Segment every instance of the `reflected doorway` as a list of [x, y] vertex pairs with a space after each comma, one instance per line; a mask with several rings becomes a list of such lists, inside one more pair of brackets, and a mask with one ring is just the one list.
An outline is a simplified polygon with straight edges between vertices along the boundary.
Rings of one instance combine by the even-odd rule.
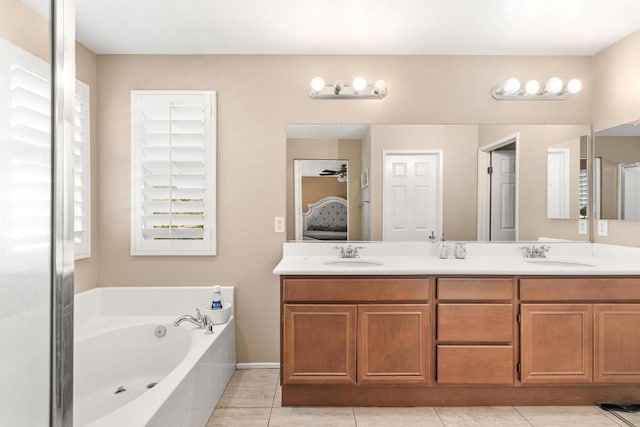
[[295, 240], [348, 240], [349, 211], [348, 206], [349, 195], [348, 180], [348, 160], [338, 159], [334, 160], [294, 160], [294, 201], [295, 223]]
[[442, 223], [442, 151], [399, 151], [383, 151], [384, 164], [383, 177], [383, 241], [428, 241], [430, 235], [441, 236], [443, 228]]
[[517, 183], [518, 145], [518, 134], [513, 134], [479, 149], [478, 190], [478, 241], [518, 241], [518, 187]]

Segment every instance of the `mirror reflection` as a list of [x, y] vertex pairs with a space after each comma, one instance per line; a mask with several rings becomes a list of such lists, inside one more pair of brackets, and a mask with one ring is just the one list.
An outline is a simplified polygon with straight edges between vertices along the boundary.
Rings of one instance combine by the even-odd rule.
[[547, 219], [574, 219], [587, 217], [588, 190], [587, 165], [587, 154], [588, 136], [583, 136], [549, 146], [547, 150]]
[[614, 219], [640, 221], [640, 121], [631, 123], [600, 131], [595, 134], [594, 159], [594, 204], [597, 218], [606, 219]]
[[297, 240], [348, 240], [348, 160], [294, 160], [295, 232]]
[[[287, 239], [292, 240], [319, 240], [331, 233], [346, 233], [347, 240], [397, 240], [428, 241], [430, 237], [467, 241], [512, 241], [553, 240], [587, 241], [589, 236], [578, 232], [578, 222], [587, 213], [587, 150], [590, 127], [583, 125], [433, 125], [429, 124], [403, 125], [289, 124], [287, 128], [287, 217], [296, 219], [288, 222]], [[342, 164], [348, 164], [346, 208], [347, 229], [317, 225], [305, 228], [304, 214], [311, 210], [309, 201], [302, 202], [302, 180], [297, 171], [303, 161], [333, 161], [330, 167], [318, 162], [315, 172], [318, 183], [323, 170], [338, 171]], [[561, 184], [566, 190], [562, 195], [562, 212], [549, 210], [549, 152], [567, 148], [567, 178]], [[324, 190], [313, 202], [329, 197], [342, 197]], [[339, 223], [338, 219], [326, 220]], [[334, 205], [336, 200], [327, 199]]]

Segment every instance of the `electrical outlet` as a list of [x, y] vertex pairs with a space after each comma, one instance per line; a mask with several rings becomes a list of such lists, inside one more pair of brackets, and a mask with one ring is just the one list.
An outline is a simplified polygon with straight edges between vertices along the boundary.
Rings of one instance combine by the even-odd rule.
[[598, 236], [608, 236], [608, 220], [598, 220], [597, 229], [598, 233]]
[[274, 220], [274, 231], [277, 233], [284, 233], [285, 231], [285, 222], [284, 217], [275, 217]]
[[579, 235], [587, 235], [588, 233], [588, 223], [586, 219], [579, 219], [578, 224], [578, 231]]

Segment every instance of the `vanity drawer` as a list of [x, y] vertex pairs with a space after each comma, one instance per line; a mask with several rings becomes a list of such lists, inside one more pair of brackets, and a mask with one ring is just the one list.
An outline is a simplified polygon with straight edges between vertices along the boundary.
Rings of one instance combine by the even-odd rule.
[[532, 278], [520, 279], [520, 296], [522, 301], [631, 301], [635, 300], [640, 301], [640, 278], [608, 277], [610, 278]]
[[479, 301], [494, 300], [512, 300], [514, 287], [512, 278], [439, 278], [437, 284], [437, 297], [441, 300], [475, 300]]
[[512, 346], [473, 346], [439, 345], [437, 349], [437, 384], [514, 384], [514, 359]]
[[286, 278], [282, 280], [283, 298], [285, 302], [368, 302], [407, 301], [427, 302], [429, 298], [429, 278], [349, 278], [339, 277], [337, 278]]
[[513, 306], [509, 304], [448, 304], [440, 303], [437, 307], [437, 337], [438, 341], [469, 343], [511, 343], [513, 336]]

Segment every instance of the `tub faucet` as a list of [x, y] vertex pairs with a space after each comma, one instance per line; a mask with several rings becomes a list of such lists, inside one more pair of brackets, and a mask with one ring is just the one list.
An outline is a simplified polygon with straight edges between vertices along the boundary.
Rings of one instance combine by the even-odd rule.
[[206, 329], [210, 322], [206, 315], [202, 315], [199, 309], [196, 309], [196, 316], [188, 315], [183, 315], [177, 318], [172, 324], [177, 327], [184, 321], [188, 321], [196, 326], [201, 329]]

